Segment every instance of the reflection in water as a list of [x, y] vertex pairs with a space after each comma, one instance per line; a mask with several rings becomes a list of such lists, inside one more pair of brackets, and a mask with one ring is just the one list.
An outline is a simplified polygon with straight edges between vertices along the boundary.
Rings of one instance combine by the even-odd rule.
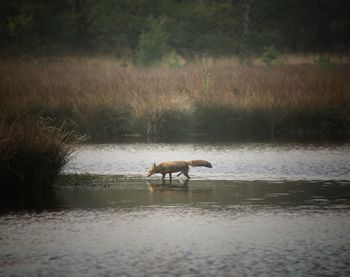
[[151, 276], [184, 275], [195, 276], [278, 275], [349, 276], [350, 263], [350, 182], [292, 182], [192, 181], [183, 183], [175, 182], [153, 182], [142, 180], [119, 179], [112, 176], [86, 176], [51, 192], [51, 198], [36, 197], [37, 206], [16, 212], [8, 206], [0, 215], [0, 275], [36, 276], [40, 275], [59, 276]]
[[173, 182], [162, 180], [162, 182], [157, 184], [158, 183], [152, 183], [154, 182], [148, 180], [147, 183], [148, 188], [150, 192], [163, 191], [188, 191], [189, 189], [189, 185], [188, 187], [189, 180], [187, 179], [179, 179], [179, 184], [174, 184]]
[[[311, 182], [299, 181], [295, 182], [237, 181], [188, 180], [184, 178], [170, 182], [166, 180], [135, 180], [123, 178], [116, 176], [62, 176], [62, 180], [57, 183], [58, 187], [51, 191], [18, 192], [6, 201], [0, 201], [0, 207], [4, 210], [26, 210], [30, 209], [39, 210], [86, 208], [131, 207], [160, 206], [171, 204], [196, 206], [201, 207], [220, 205], [224, 207], [228, 205], [245, 205], [292, 206], [318, 205], [327, 208], [336, 205], [348, 205], [350, 201], [350, 181], [315, 181]], [[68, 182], [68, 178], [74, 179]]]
[[[170, 203], [181, 205], [191, 205], [204, 207], [206, 205], [269, 205], [298, 206], [322, 204], [322, 206], [342, 205], [349, 204], [350, 194], [350, 182], [346, 181], [303, 182], [303, 181], [291, 182], [241, 181], [226, 181], [194, 180], [179, 179], [182, 181], [174, 180], [170, 183], [167, 179], [163, 182], [160, 180], [133, 180], [125, 179], [117, 180], [111, 176], [91, 176], [93, 182], [99, 185], [92, 185], [86, 186], [78, 183], [73, 186], [66, 187], [55, 192], [56, 200], [64, 206], [82, 208], [86, 207], [93, 208], [128, 206], [150, 206], [167, 205]], [[153, 192], [170, 192], [165, 194], [167, 199], [160, 197], [154, 197]]]
[[38, 210], [55, 209], [62, 203], [58, 200], [56, 191], [50, 190], [27, 190], [23, 188], [22, 190], [16, 190], [14, 191], [8, 190], [0, 194], [0, 210], [6, 210], [10, 209], [11, 211], [15, 210], [19, 211], [24, 210]]

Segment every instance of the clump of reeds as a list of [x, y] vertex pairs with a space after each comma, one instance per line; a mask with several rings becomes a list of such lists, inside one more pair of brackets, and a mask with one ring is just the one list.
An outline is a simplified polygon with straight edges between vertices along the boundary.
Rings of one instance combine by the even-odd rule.
[[17, 122], [7, 123], [3, 120], [0, 124], [0, 178], [1, 190], [9, 190], [20, 187], [23, 188], [40, 188], [52, 186], [56, 177], [67, 162], [72, 152], [72, 146], [79, 138], [75, 133], [64, 126], [58, 127], [51, 127], [46, 123], [40, 120], [34, 119], [25, 119]]

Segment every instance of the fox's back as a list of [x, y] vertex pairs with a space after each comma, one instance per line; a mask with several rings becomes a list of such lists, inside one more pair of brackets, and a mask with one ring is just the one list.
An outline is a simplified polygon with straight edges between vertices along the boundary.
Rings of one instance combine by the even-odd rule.
[[184, 161], [173, 161], [169, 162], [166, 162], [160, 163], [157, 167], [161, 173], [170, 173], [177, 172], [185, 170], [188, 170], [189, 168], [188, 162]]

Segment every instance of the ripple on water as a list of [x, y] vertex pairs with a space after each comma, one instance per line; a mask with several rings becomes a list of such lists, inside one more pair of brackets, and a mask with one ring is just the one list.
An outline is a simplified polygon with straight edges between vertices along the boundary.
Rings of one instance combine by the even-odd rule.
[[0, 217], [0, 233], [1, 241], [0, 250], [1, 270], [6, 275], [17, 274], [42, 275], [82, 275], [86, 276], [127, 274], [131, 276], [138, 275], [209, 275], [236, 274], [255, 275], [261, 273], [284, 275], [345, 275], [349, 273], [350, 259], [350, 237], [349, 208], [324, 210], [317, 208], [288, 208], [241, 205], [229, 205], [224, 207], [204, 208], [200, 206], [179, 205], [163, 206], [156, 205], [148, 207], [61, 210], [52, 212], [32, 212], [7, 214]]

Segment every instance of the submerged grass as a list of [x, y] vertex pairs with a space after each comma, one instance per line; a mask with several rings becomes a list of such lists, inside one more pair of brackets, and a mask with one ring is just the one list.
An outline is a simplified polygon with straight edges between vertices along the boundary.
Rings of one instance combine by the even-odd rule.
[[99, 57], [100, 58], [70, 58], [2, 61], [0, 65], [0, 89], [3, 100], [0, 105], [0, 113], [14, 120], [30, 115], [50, 118], [57, 126], [63, 122], [74, 125], [80, 132], [85, 132], [93, 138], [109, 138], [129, 134], [135, 134], [147, 136], [181, 136], [193, 133], [200, 133], [208, 135], [247, 136], [253, 137], [260, 136], [323, 134], [345, 134], [349, 132], [350, 123], [350, 64], [339, 64], [326, 69], [318, 64], [286, 64], [269, 66], [258, 64], [249, 66], [241, 65], [229, 59], [223, 60], [190, 63], [180, 68], [145, 68], [122, 64], [116, 59]]
[[51, 127], [44, 122], [36, 119], [25, 119], [18, 122], [14, 122], [10, 124], [3, 121], [0, 124], [0, 182], [1, 186], [0, 191], [9, 191], [13, 189], [23, 188], [43, 188], [51, 186], [64, 165], [68, 162], [72, 149], [73, 143], [77, 142], [79, 138], [75, 133], [64, 126], [58, 127]]

